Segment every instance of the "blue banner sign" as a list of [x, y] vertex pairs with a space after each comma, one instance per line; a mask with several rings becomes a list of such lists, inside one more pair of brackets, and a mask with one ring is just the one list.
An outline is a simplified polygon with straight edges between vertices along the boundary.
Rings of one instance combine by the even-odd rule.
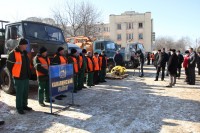
[[50, 86], [50, 91], [51, 97], [52, 97], [71, 91], [69, 92], [73, 91], [74, 86], [73, 85], [73, 66], [72, 64], [68, 64], [66, 65], [58, 65], [50, 66], [49, 69]]

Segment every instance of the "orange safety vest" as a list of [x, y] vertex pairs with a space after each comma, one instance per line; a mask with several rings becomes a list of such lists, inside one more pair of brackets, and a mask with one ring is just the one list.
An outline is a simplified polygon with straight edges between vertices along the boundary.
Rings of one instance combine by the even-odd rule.
[[63, 56], [59, 56], [61, 64], [67, 64], [67, 59]]
[[[46, 59], [49, 61], [45, 61], [47, 60], [45, 59], [42, 57], [38, 57], [38, 59], [40, 62], [42, 67], [48, 70], [49, 68], [50, 62], [49, 58]], [[37, 70], [36, 69], [36, 73], [37, 77], [42, 76], [43, 76], [46, 75], [41, 72]]]
[[88, 57], [87, 58], [87, 62], [88, 66], [87, 64], [87, 70], [90, 72], [94, 71], [94, 68], [92, 60]]
[[95, 71], [99, 71], [100, 70], [99, 65], [99, 58], [94, 56], [93, 55], [94, 68]]
[[78, 73], [78, 66], [77, 59], [76, 58], [71, 56], [71, 57], [73, 61], [73, 65], [75, 73]]
[[12, 73], [13, 77], [15, 77], [19, 78], [20, 76], [22, 65], [22, 60], [21, 53], [20, 52], [14, 51], [16, 63], [15, 61], [14, 65], [12, 69]]
[[79, 56], [79, 67], [81, 68], [83, 64], [83, 58], [80, 54]]

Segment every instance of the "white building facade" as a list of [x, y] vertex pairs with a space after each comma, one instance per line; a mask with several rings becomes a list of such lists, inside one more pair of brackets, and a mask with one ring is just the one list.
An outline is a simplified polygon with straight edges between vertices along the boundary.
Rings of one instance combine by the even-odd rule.
[[109, 24], [102, 24], [100, 25], [101, 31], [102, 32], [98, 34], [101, 36], [105, 39], [109, 39], [108, 38], [112, 40], [123, 47], [126, 47], [127, 43], [132, 42], [138, 42], [143, 44], [145, 48], [146, 51], [151, 51], [152, 49], [152, 44], [153, 42], [152, 33], [156, 34], [153, 32], [153, 20], [151, 17], [151, 12], [142, 13], [138, 13], [133, 11], [125, 11], [127, 12], [120, 14], [122, 15], [115, 15], [111, 14], [109, 17]]

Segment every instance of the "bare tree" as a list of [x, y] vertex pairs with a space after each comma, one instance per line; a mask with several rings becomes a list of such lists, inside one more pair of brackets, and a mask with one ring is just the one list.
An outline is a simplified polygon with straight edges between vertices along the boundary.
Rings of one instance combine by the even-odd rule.
[[37, 17], [30, 17], [25, 20], [37, 22], [42, 22], [42, 19]]
[[174, 48], [174, 40], [170, 37], [161, 37], [155, 40], [154, 48], [156, 49], [160, 49], [165, 48], [167, 49]]
[[172, 49], [181, 50], [179, 51], [184, 52], [186, 48], [187, 47], [191, 47], [191, 39], [188, 37], [183, 37], [179, 39], [176, 41], [172, 38], [170, 37], [161, 37], [157, 39], [156, 40], [154, 45], [154, 49], [162, 49], [160, 48]]
[[77, 3], [74, 1], [65, 1], [65, 2], [59, 9], [55, 7], [52, 11], [53, 13], [54, 18], [59, 27], [63, 29], [64, 33], [68, 34], [71, 36], [76, 36], [82, 34], [80, 35], [88, 36], [94, 33], [91, 31], [93, 31], [95, 23], [99, 22], [100, 14], [100, 13], [95, 6], [88, 2], [84, 2], [84, 1]]

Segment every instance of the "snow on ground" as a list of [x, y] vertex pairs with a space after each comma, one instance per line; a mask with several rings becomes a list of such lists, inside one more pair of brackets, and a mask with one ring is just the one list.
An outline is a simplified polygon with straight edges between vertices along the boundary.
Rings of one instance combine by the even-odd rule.
[[53, 112], [57, 112], [58, 115], [50, 115], [43, 112], [51, 112], [49, 107], [39, 107], [37, 100], [37, 86], [32, 84], [30, 91], [29, 106], [35, 110], [31, 112], [28, 112], [24, 115], [17, 114], [15, 108], [15, 96], [6, 94], [1, 91], [0, 104], [0, 117], [5, 120], [5, 124], [0, 127], [0, 132], [4, 133], [17, 132], [24, 132], [33, 133], [37, 132], [52, 133], [58, 132], [87, 133], [137, 133], [150, 132], [154, 133], [158, 132], [165, 133], [170, 133], [174, 132], [179, 133], [200, 133], [200, 76], [197, 76], [197, 84], [193, 86], [187, 85], [184, 81], [184, 75], [178, 80], [176, 86], [172, 88], [165, 88], [169, 81], [167, 76], [164, 81], [154, 81], [155, 75], [155, 68], [152, 66], [145, 66], [145, 77], [142, 78], [138, 77], [138, 69], [133, 77], [133, 70], [128, 70], [129, 76], [122, 80], [107, 80], [107, 82], [81, 91], [74, 95], [76, 104], [81, 106], [75, 106], [59, 111], [70, 103], [71, 103], [71, 94], [67, 92], [67, 98], [61, 101], [55, 101]]

